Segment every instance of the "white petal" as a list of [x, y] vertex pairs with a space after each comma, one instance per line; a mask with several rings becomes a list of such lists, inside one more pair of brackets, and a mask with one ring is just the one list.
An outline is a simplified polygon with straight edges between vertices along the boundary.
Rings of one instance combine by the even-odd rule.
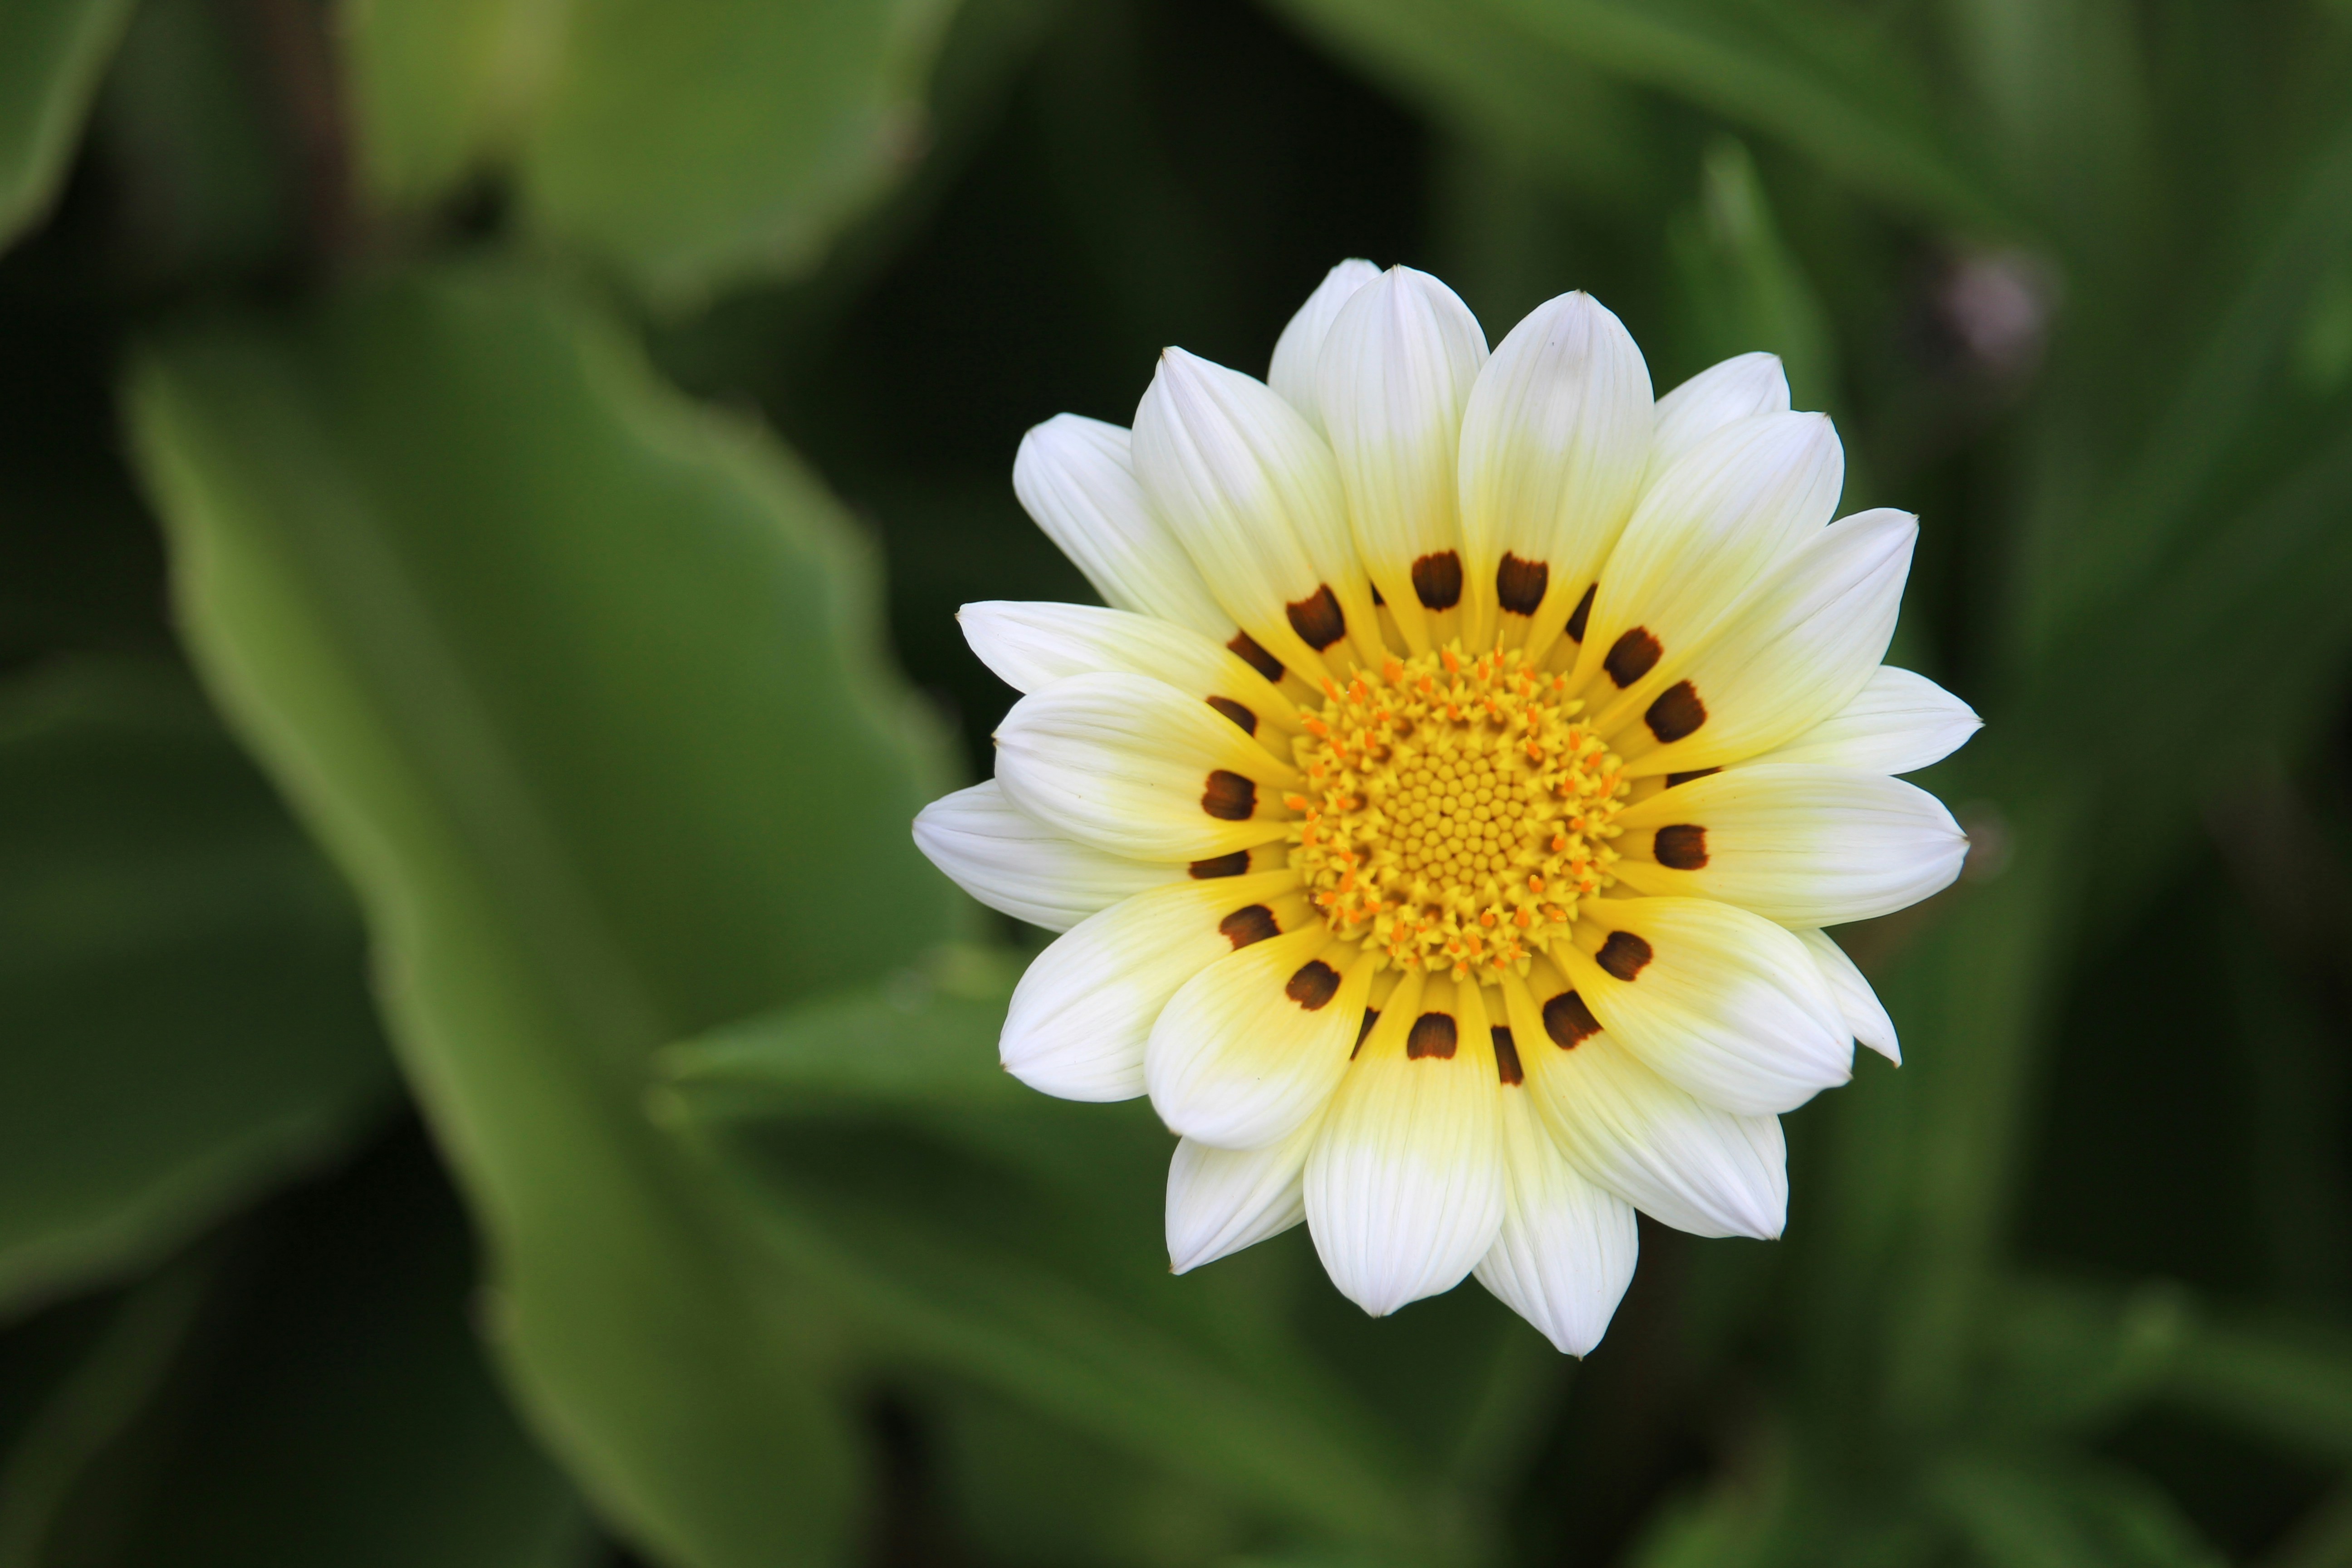
[[1851, 1077], [1852, 1040], [1833, 995], [1801, 942], [1781, 927], [1731, 906], [1701, 898], [1591, 900], [1579, 905], [1575, 946], [1557, 945], [1553, 953], [1602, 1028], [1664, 1077], [1701, 1100], [1738, 1114], [1759, 1115], [1788, 1110]]
[[[1046, 602], [988, 601], [964, 605], [958, 613], [958, 622], [973, 651], [1007, 684], [1026, 694], [1076, 675], [1116, 671], [1150, 677], [1202, 700], [1223, 699], [1213, 706], [1246, 731], [1270, 741], [1276, 737], [1260, 728], [1261, 720], [1287, 731], [1300, 729], [1295, 705], [1232, 650], [1187, 627], [1119, 610]], [[1277, 754], [1288, 752], [1286, 739]]]
[[1657, 474], [1692, 450], [1700, 441], [1736, 421], [1764, 414], [1790, 412], [1791, 400], [1782, 364], [1777, 355], [1758, 352], [1729, 358], [1688, 380], [1657, 401], [1650, 467]]
[[1234, 635], [1234, 618], [1219, 605], [1168, 525], [1152, 512], [1132, 469], [1129, 434], [1125, 428], [1065, 413], [1029, 430], [1021, 443], [1013, 474], [1015, 491], [1025, 510], [1110, 605], [1186, 626], [1221, 642]]
[[1290, 404], [1318, 434], [1325, 430], [1317, 394], [1317, 364], [1326, 338], [1339, 310], [1357, 290], [1381, 276], [1381, 269], [1367, 259], [1349, 258], [1333, 267], [1285, 328], [1275, 347], [1267, 381], [1272, 389]]
[[1569, 1159], [1594, 1181], [1663, 1223], [1696, 1235], [1777, 1237], [1785, 1226], [1788, 1192], [1784, 1144], [1777, 1118], [1737, 1116], [1700, 1101], [1651, 1071], [1611, 1035], [1546, 1026], [1559, 996], [1538, 997], [1515, 981], [1505, 987], [1528, 1089], [1547, 1127]]
[[1173, 860], [1215, 857], [1280, 838], [1286, 828], [1279, 795], [1298, 776], [1214, 709], [1158, 680], [1120, 671], [1069, 677], [1017, 701], [996, 731], [998, 781], [1014, 805], [1075, 839], [1130, 858]]
[[1195, 976], [1172, 997], [1154, 1026], [1145, 1057], [1145, 1078], [1155, 1110], [1173, 1131], [1219, 1148], [1263, 1148], [1285, 1139], [1325, 1103], [1347, 1065], [1371, 981], [1370, 964], [1349, 949], [1332, 950], [1328, 931], [1310, 916], [1311, 923], [1232, 952]]
[[1268, 654], [1309, 679], [1328, 667], [1320, 650], [1329, 648], [1341, 674], [1347, 670], [1339, 638], [1353, 629], [1377, 643], [1377, 625], [1367, 582], [1353, 561], [1343, 499], [1331, 451], [1289, 405], [1256, 380], [1171, 347], [1165, 351], [1137, 413], [1134, 437], [1135, 469], [1157, 513], [1168, 521], [1221, 605]]
[[1668, 666], [1685, 659], [1717, 632], [1801, 542], [1819, 532], [1833, 513], [1843, 478], [1843, 452], [1828, 418], [1816, 415], [1780, 414], [1741, 420], [1718, 431], [1651, 480], [1603, 567], [1574, 677], [1599, 715], [1621, 690], [1625, 700], [1643, 703], [1669, 679]]
[[1234, 949], [1229, 931], [1261, 930], [1264, 922], [1240, 913], [1261, 909], [1278, 924], [1272, 909], [1299, 887], [1297, 876], [1287, 870], [1204, 881], [1188, 880], [1135, 896], [1085, 920], [1044, 950], [1024, 973], [1011, 1000], [1000, 1043], [1001, 1060], [1017, 1079], [1044, 1092], [1069, 1100], [1108, 1100], [1134, 1098], [1145, 1091], [1143, 1063], [1150, 1028], [1169, 1000], [1185, 983]]
[[1889, 914], [1939, 891], [1958, 878], [1969, 840], [1942, 804], [1923, 790], [1885, 775], [1842, 768], [1773, 763], [1743, 766], [1675, 785], [1621, 815], [1619, 879], [1643, 893], [1720, 899], [1784, 925], [1821, 927]]
[[1066, 931], [1087, 917], [1148, 889], [1186, 877], [1184, 865], [1139, 862], [1072, 842], [1013, 806], [992, 779], [933, 801], [915, 819], [912, 834], [919, 848], [942, 871], [984, 906], [1055, 931]]
[[1497, 579], [1509, 554], [1509, 597], [1529, 622], [1523, 639], [1539, 648], [1551, 641], [1596, 577], [1633, 508], [1648, 456], [1652, 411], [1649, 374], [1638, 349], [1617, 318], [1583, 292], [1559, 296], [1529, 313], [1498, 345], [1465, 407], [1461, 444], [1460, 501], [1469, 594], [1478, 607], [1480, 641], [1489, 640], [1505, 584]]
[[1504, 1221], [1496, 1242], [1474, 1271], [1482, 1284], [1545, 1334], [1561, 1352], [1582, 1357], [1599, 1342], [1633, 1277], [1639, 1245], [1633, 1210], [1623, 1199], [1592, 1183], [1564, 1155], [1540, 1121], [1531, 1097], [1522, 1089], [1507, 1089], [1501, 1100], [1501, 1131], [1507, 1185]]
[[1181, 1274], [1282, 1232], [1305, 1220], [1302, 1170], [1321, 1122], [1320, 1114], [1310, 1117], [1286, 1140], [1261, 1150], [1225, 1150], [1186, 1139], [1180, 1142], [1169, 1171], [1164, 1225], [1172, 1273]]
[[1316, 1248], [1337, 1288], [1376, 1317], [1457, 1284], [1492, 1247], [1503, 1220], [1504, 1185], [1498, 1128], [1500, 1088], [1486, 1028], [1457, 1028], [1454, 1055], [1411, 1058], [1406, 1044], [1420, 1015], [1419, 1003], [1402, 986], [1348, 1069], [1307, 1164], [1304, 1198]]
[[1823, 930], [1807, 929], [1795, 931], [1818, 962], [1823, 976], [1837, 999], [1847, 1024], [1858, 1042], [1900, 1067], [1901, 1056], [1896, 1032], [1891, 1018], [1871, 985], [1843, 950]]
[[1916, 536], [1916, 521], [1907, 512], [1880, 510], [1852, 515], [1814, 534], [1746, 602], [1725, 630], [1680, 659], [1662, 660], [1658, 673], [1595, 712], [1592, 722], [1627, 762], [1630, 776], [1693, 771], [1751, 758], [1792, 739], [1839, 711], [1866, 685], [1892, 637]]
[[1969, 706], [1922, 675], [1882, 664], [1873, 671], [1864, 686], [1843, 709], [1755, 761], [1817, 763], [1855, 768], [1898, 775], [1925, 768], [1950, 754], [1981, 728], [1981, 721]]
[[1318, 363], [1318, 396], [1360, 555], [1413, 653], [1425, 652], [1433, 642], [1433, 613], [1458, 608], [1463, 590], [1456, 454], [1465, 403], [1487, 355], [1483, 331], [1465, 304], [1434, 277], [1402, 267], [1392, 268], [1349, 298], [1331, 323]]

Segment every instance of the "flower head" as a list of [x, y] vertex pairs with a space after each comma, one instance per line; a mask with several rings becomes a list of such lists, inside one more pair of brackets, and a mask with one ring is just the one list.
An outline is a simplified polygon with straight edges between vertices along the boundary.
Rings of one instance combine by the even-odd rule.
[[1304, 1220], [1339, 1289], [1376, 1314], [1475, 1276], [1571, 1354], [1597, 1342], [1633, 1271], [1635, 1209], [1698, 1235], [1778, 1236], [1788, 1198], [1779, 1113], [1849, 1078], [1854, 1042], [1896, 1056], [1892, 1023], [1823, 927], [1902, 909], [1953, 879], [1967, 842], [1937, 801], [1894, 777], [1945, 756], [1978, 726], [1968, 708], [1923, 678], [1883, 666], [1916, 530], [1911, 515], [1879, 510], [1833, 521], [1843, 463], [1828, 418], [1793, 411], [1777, 360], [1753, 353], [1718, 364], [1654, 404], [1644, 361], [1618, 320], [1580, 292], [1538, 307], [1493, 350], [1459, 298], [1426, 274], [1350, 260], [1335, 268], [1280, 337], [1266, 383], [1169, 349], [1128, 430], [1064, 415], [1029, 432], [1013, 471], [1022, 502], [1115, 607], [990, 602], [961, 616], [974, 651], [1024, 696], [997, 731], [997, 778], [933, 804], [915, 825], [924, 851], [982, 902], [1066, 933], [1035, 960], [1013, 995], [1001, 1046], [1005, 1067], [1042, 1091], [1091, 1100], [1146, 1094], [1181, 1141], [1170, 1174], [1167, 1240], [1180, 1273]]

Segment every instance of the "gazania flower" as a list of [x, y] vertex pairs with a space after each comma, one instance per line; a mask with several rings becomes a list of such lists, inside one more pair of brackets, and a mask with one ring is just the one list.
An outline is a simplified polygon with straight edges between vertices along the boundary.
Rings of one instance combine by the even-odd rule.
[[1921, 677], [1883, 666], [1916, 530], [1910, 514], [1876, 510], [1835, 520], [1843, 453], [1827, 417], [1793, 412], [1778, 361], [1754, 353], [1715, 366], [1654, 404], [1643, 359], [1618, 320], [1581, 292], [1538, 308], [1492, 351], [1461, 300], [1428, 275], [1349, 260], [1333, 270], [1280, 336], [1266, 383], [1170, 348], [1128, 431], [1066, 414], [1029, 432], [1013, 470], [1021, 500], [1112, 606], [975, 603], [960, 618], [976, 654], [1024, 695], [997, 731], [997, 777], [928, 807], [914, 830], [929, 858], [983, 903], [1064, 933], [1033, 963], [1011, 1001], [1003, 1063], [1045, 1093], [1103, 1101], [1144, 1094], [1178, 1135], [1165, 1211], [1171, 1261], [1180, 1273], [1304, 1221], [1338, 1288], [1379, 1315], [1475, 1276], [1570, 1354], [1598, 1342], [1632, 1274], [1637, 1210], [1697, 1235], [1778, 1236], [1788, 1199], [1780, 1114], [1849, 1078], [1855, 1041], [1896, 1058], [1895, 1031], [1862, 976], [1821, 928], [1897, 910], [1952, 881], [1967, 843], [1937, 801], [1894, 777], [1945, 756], [1978, 726], [1969, 709]]

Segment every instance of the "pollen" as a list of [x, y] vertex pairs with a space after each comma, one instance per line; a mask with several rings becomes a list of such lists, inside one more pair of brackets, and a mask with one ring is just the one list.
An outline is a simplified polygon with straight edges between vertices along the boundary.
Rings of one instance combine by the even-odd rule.
[[[1358, 674], [1346, 687], [1326, 680], [1327, 700], [1295, 743], [1297, 761], [1308, 781], [1304, 823], [1292, 826], [1290, 857], [1336, 936], [1363, 944], [1381, 966], [1466, 977], [1527, 973], [1533, 952], [1566, 933], [1580, 901], [1613, 883], [1615, 820], [1629, 791], [1619, 759], [1577, 719], [1582, 707], [1512, 650], [1466, 656], [1457, 645]], [[1508, 942], [1487, 936], [1500, 929], [1516, 933]]]

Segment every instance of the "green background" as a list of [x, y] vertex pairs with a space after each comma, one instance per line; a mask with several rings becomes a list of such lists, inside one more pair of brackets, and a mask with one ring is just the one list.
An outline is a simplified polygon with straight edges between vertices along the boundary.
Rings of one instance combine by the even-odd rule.
[[[0, 0], [0, 1568], [1022, 1566], [2352, 1567], [2352, 5], [2310, 0]], [[1963, 881], [1921, 908], [1840, 932], [1895, 1013], [1906, 1056], [1793, 1115], [1788, 1239], [1702, 1242], [1643, 1223], [1641, 1271], [1601, 1348], [1572, 1363], [1474, 1286], [1371, 1321], [1330, 1290], [1301, 1231], [1175, 1279], [1159, 1241], [1167, 1137], [1144, 1108], [1052, 1102], [995, 1068], [993, 1035], [1033, 932], [971, 907], [915, 854], [906, 825], [925, 799], [987, 771], [987, 732], [1012, 699], [961, 647], [958, 603], [1087, 595], [1011, 497], [1020, 432], [1063, 409], [1125, 423], [1163, 343], [1259, 372], [1290, 309], [1346, 255], [1436, 271], [1500, 334], [1545, 297], [1589, 288], [1633, 328], [1661, 390], [1727, 353], [1770, 348], [1848, 443], [1847, 505], [1915, 509], [1924, 531], [1894, 656], [1968, 698], [1988, 729], [1928, 775], [1977, 843]]]

